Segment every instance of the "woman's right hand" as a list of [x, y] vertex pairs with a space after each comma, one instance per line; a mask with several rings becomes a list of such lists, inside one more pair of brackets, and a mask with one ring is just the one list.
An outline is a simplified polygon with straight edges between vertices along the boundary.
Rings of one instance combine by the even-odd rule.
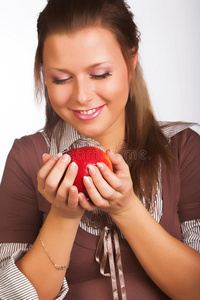
[[[79, 195], [77, 188], [73, 184], [78, 171], [78, 166], [74, 162], [70, 164], [71, 158], [68, 154], [61, 155], [60, 153], [53, 156], [46, 154], [43, 157], [44, 166], [39, 170], [37, 178], [38, 182], [38, 189], [41, 194], [45, 197], [47, 201], [51, 203], [51, 210], [55, 215], [63, 218], [74, 219], [80, 219], [85, 211], [79, 204], [79, 200], [82, 196], [81, 192]], [[87, 209], [91, 210], [95, 208], [93, 204], [88, 201], [88, 205]]]

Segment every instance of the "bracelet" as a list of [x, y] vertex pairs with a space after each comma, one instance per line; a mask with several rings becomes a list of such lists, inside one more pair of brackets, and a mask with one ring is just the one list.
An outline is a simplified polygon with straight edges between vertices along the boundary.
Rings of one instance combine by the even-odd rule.
[[54, 261], [50, 255], [47, 249], [46, 248], [44, 243], [42, 239], [41, 232], [39, 232], [39, 235], [40, 241], [42, 245], [42, 246], [51, 262], [53, 263], [54, 267], [58, 270], [66, 270], [68, 267], [68, 265], [64, 266], [58, 266]]

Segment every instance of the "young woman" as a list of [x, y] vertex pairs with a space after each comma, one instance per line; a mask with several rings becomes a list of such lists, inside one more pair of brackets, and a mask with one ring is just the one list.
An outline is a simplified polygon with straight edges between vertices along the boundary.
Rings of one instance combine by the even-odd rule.
[[[200, 226], [200, 140], [199, 135], [190, 129], [191, 124], [160, 124], [155, 120], [147, 91], [138, 60], [139, 33], [133, 20], [133, 16], [125, 2], [121, 0], [50, 0], [38, 19], [38, 45], [35, 62], [35, 80], [38, 93], [44, 92], [46, 100], [46, 123], [44, 131], [16, 140], [8, 157], [1, 186], [0, 205], [0, 236], [1, 248], [0, 299], [82, 299], [111, 300], [124, 299], [200, 299], [200, 238], [199, 234]], [[89, 165], [89, 175], [83, 178], [90, 200], [73, 185], [78, 168], [62, 150], [81, 145], [94, 145], [107, 151], [114, 168], [113, 172], [101, 163], [96, 166]]]

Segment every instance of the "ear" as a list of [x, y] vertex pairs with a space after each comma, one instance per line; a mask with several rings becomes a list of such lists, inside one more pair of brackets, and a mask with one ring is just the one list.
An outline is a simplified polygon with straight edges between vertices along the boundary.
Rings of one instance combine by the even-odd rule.
[[137, 65], [138, 59], [138, 51], [136, 51], [135, 47], [131, 49], [132, 53], [132, 60], [134, 71]]

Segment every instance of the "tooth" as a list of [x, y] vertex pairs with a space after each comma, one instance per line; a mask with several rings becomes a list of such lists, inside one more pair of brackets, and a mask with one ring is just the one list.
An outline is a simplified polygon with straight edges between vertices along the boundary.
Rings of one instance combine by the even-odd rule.
[[80, 113], [85, 115], [88, 114], [88, 115], [94, 113], [96, 109], [92, 109], [88, 111], [80, 111]]

